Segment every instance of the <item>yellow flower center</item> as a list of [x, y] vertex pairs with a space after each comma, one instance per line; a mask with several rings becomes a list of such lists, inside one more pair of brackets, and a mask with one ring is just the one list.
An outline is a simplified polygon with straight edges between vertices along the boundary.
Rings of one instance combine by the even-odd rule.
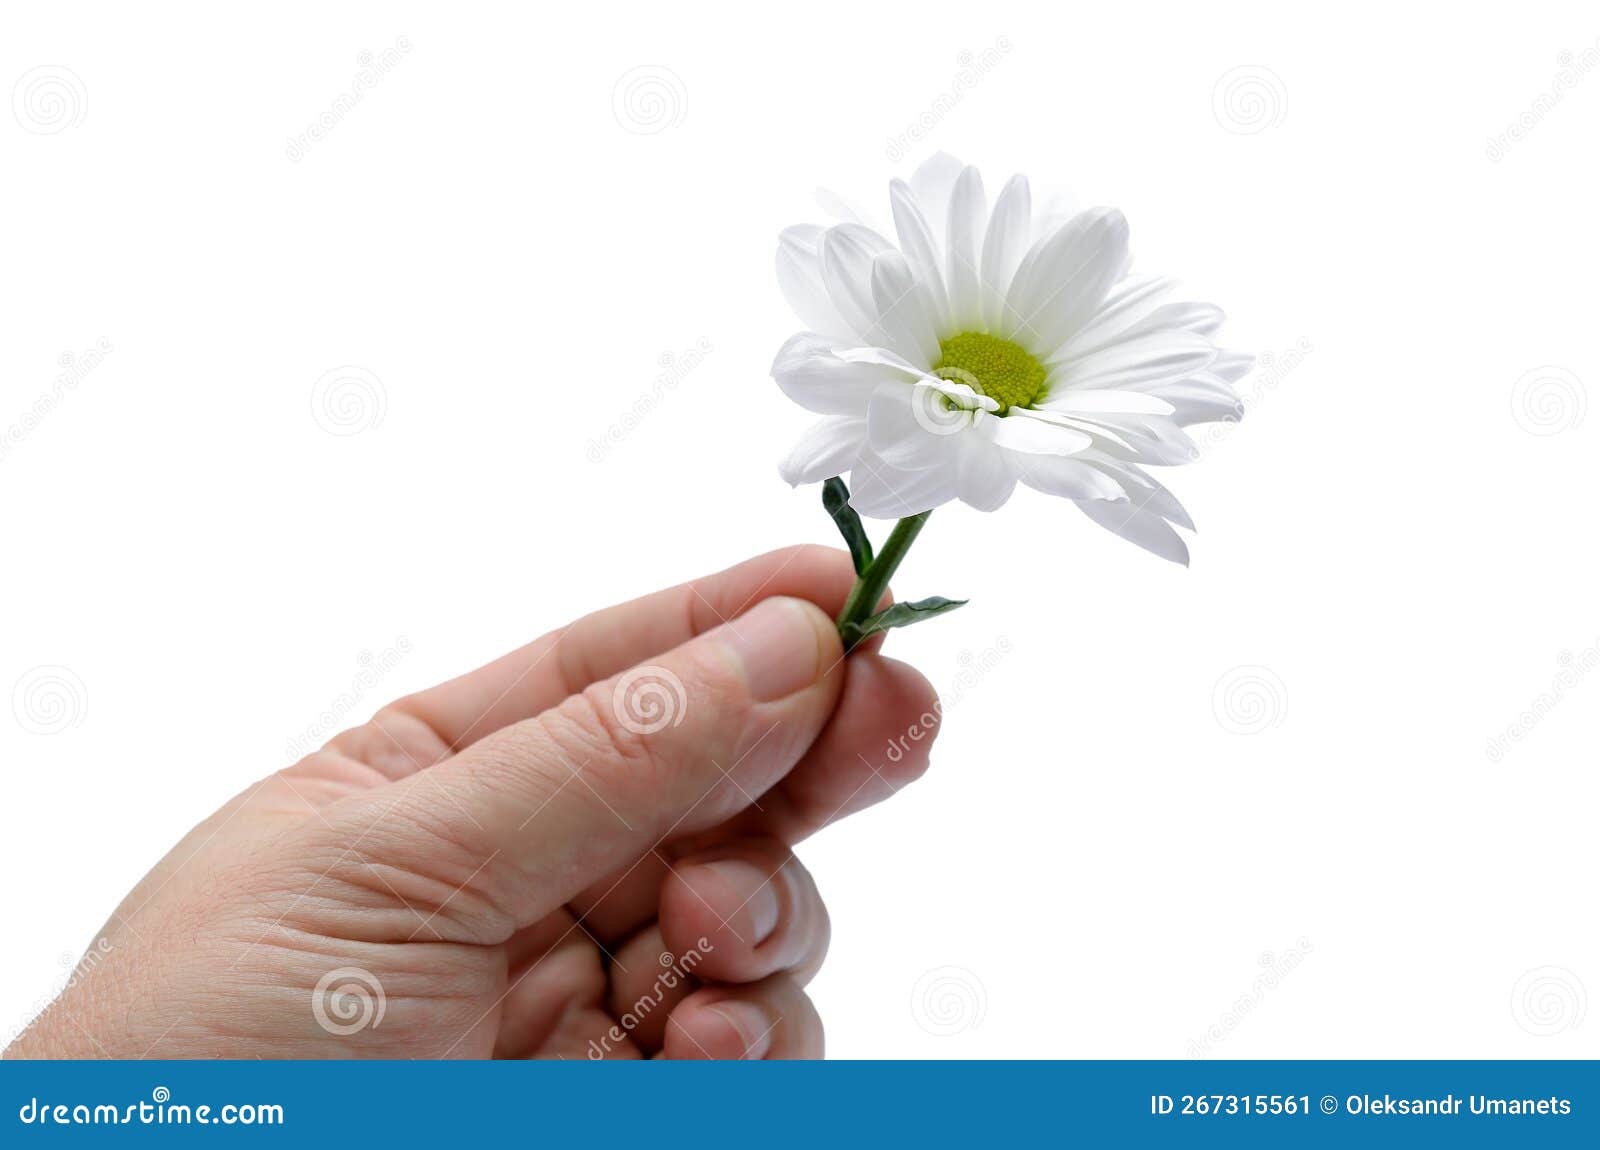
[[999, 414], [1003, 414], [1011, 406], [1029, 406], [1041, 397], [1045, 389], [1047, 370], [1037, 359], [1015, 343], [982, 332], [966, 332], [941, 341], [941, 360], [931, 370], [935, 376], [970, 386], [1000, 403]]

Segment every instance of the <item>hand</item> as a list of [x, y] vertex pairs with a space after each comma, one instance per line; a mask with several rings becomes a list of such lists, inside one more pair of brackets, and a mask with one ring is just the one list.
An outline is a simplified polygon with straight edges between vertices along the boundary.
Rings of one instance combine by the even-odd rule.
[[823, 548], [794, 548], [588, 616], [470, 674], [401, 700], [233, 800], [191, 832], [127, 897], [69, 988], [6, 1053], [12, 1057], [305, 1058], [547, 1057], [792, 1058], [821, 1056], [822, 1026], [803, 989], [824, 958], [829, 930], [824, 904], [790, 847], [829, 822], [877, 802], [924, 771], [937, 702], [925, 679], [866, 644], [845, 661], [832, 621], [854, 579], [847, 557]]

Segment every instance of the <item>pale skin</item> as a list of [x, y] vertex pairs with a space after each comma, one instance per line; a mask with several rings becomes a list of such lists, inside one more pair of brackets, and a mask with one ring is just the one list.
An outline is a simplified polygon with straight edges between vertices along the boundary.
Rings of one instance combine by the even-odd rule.
[[[936, 697], [924, 677], [866, 643], [845, 659], [832, 621], [854, 581], [847, 555], [807, 546], [771, 553], [720, 573], [589, 615], [469, 674], [394, 702], [305, 759], [241, 794], [198, 826], [127, 895], [66, 991], [4, 1054], [32, 1058], [812, 1058], [823, 1054], [823, 1026], [804, 989], [828, 949], [829, 919], [816, 887], [790, 848], [824, 826], [885, 799], [926, 769]], [[618, 681], [647, 665], [649, 681], [681, 683], [681, 697], [656, 696], [678, 720], [646, 732], [661, 712], [618, 713]], [[245, 732], [236, 746], [187, 750], [229, 756], [253, 751]], [[346, 992], [366, 986], [366, 1004]]]

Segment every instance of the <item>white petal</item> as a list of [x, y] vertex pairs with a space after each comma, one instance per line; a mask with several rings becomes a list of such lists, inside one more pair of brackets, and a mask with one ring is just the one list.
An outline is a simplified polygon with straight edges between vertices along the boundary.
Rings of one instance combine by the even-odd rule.
[[1121, 211], [1099, 208], [1080, 213], [1050, 237], [1037, 243], [1025, 256], [1008, 290], [1002, 334], [1047, 359], [1094, 316], [1128, 259], [1128, 227]]
[[1122, 486], [1106, 471], [1077, 458], [1066, 456], [1033, 456], [1022, 463], [1020, 479], [1023, 483], [1047, 494], [1079, 500], [1127, 500], [1129, 496]]
[[863, 225], [842, 224], [828, 229], [823, 235], [821, 243], [822, 282], [833, 305], [862, 339], [871, 342], [876, 319], [871, 290], [871, 268], [875, 256], [893, 249], [888, 241]]
[[837, 356], [847, 362], [878, 365], [892, 370], [896, 377], [908, 382], [938, 380], [926, 371], [892, 350], [874, 346], [860, 346], [838, 349]]
[[[782, 346], [773, 364], [771, 374], [785, 394], [801, 406], [819, 414], [853, 414], [864, 417], [874, 388], [885, 380], [905, 381], [909, 378], [904, 370], [874, 362], [841, 358], [828, 337], [808, 332], [794, 335]], [[915, 370], [906, 366], [915, 378]]]
[[1121, 486], [1134, 506], [1150, 511], [1171, 522], [1190, 530], [1195, 529], [1192, 519], [1174, 495], [1164, 486], [1136, 465], [1111, 458], [1095, 451], [1088, 451], [1077, 457], [1083, 462], [1106, 473]]
[[1202, 336], [1212, 335], [1226, 319], [1221, 309], [1213, 304], [1197, 301], [1182, 301], [1162, 304], [1150, 310], [1137, 321], [1113, 332], [1101, 327], [1098, 319], [1057, 352], [1060, 358], [1076, 358], [1101, 349], [1150, 334], [1168, 331], [1193, 333]]
[[911, 177], [910, 186], [934, 236], [942, 239], [946, 233], [949, 207], [954, 188], [965, 166], [960, 160], [946, 153], [939, 152], [932, 155], [919, 166]]
[[882, 384], [874, 391], [868, 408], [867, 421], [868, 445], [891, 467], [914, 470], [945, 465], [953, 460], [953, 439], [972, 428], [977, 413], [959, 408], [951, 409], [938, 389], [927, 384], [912, 385]]
[[1160, 276], [1125, 277], [1109, 291], [1105, 300], [1078, 337], [1084, 346], [1097, 346], [1128, 330], [1169, 299], [1176, 289], [1176, 281]]
[[851, 505], [860, 514], [876, 518], [901, 518], [928, 510], [956, 498], [956, 469], [951, 466], [908, 472], [894, 468], [871, 452], [870, 448], [863, 451], [850, 475]]
[[896, 351], [909, 362], [926, 370], [939, 360], [941, 352], [926, 294], [905, 256], [896, 251], [879, 256], [874, 260], [871, 279], [872, 293], [879, 328], [883, 333], [882, 343]]
[[1144, 390], [1156, 385], [1178, 381], [1206, 369], [1216, 355], [1216, 349], [1205, 337], [1185, 331], [1167, 330], [1152, 332], [1117, 341], [1099, 350], [1061, 362], [1052, 369], [1049, 379], [1049, 400], [1074, 389], [1131, 389]]
[[814, 225], [800, 225], [786, 229], [781, 233], [776, 258], [776, 270], [780, 289], [792, 309], [809, 330], [840, 338], [853, 338], [854, 333], [828, 297], [821, 275], [820, 248], [823, 229]]
[[1253, 354], [1242, 352], [1225, 350], [1220, 352], [1209, 368], [1210, 372], [1226, 382], [1231, 383], [1236, 382], [1250, 371], [1255, 366], [1256, 358]]
[[1124, 502], [1084, 501], [1076, 505], [1089, 518], [1131, 542], [1161, 557], [1187, 566], [1189, 558], [1187, 546], [1167, 521], [1151, 511]]
[[1001, 321], [1006, 295], [1015, 273], [1031, 242], [1031, 192], [1026, 176], [1016, 175], [1008, 182], [995, 203], [984, 241], [980, 272], [983, 318], [986, 326], [997, 326]]
[[979, 282], [979, 269], [987, 212], [986, 198], [980, 174], [976, 168], [967, 166], [958, 179], [951, 196], [946, 243], [946, 278], [949, 294], [949, 322], [954, 330], [966, 330], [979, 326], [982, 321], [982, 304]]
[[1090, 436], [1082, 432], [1054, 423], [1031, 418], [1020, 408], [1014, 408], [1008, 415], [979, 418], [975, 423], [976, 432], [1004, 449], [1027, 454], [1069, 455], [1089, 447], [1093, 442]]
[[890, 184], [891, 207], [900, 247], [910, 261], [925, 289], [939, 329], [944, 331], [948, 310], [947, 293], [942, 274], [940, 246], [910, 187], [898, 179]]
[[1171, 418], [1182, 427], [1197, 423], [1221, 421], [1237, 421], [1244, 416], [1244, 404], [1231, 386], [1208, 372], [1185, 380], [1155, 388], [1150, 391], [1173, 406]]
[[[978, 435], [963, 435], [953, 439], [960, 449], [957, 461], [957, 491], [963, 502], [981, 511], [996, 511], [1009, 499], [1016, 486], [1019, 468], [1013, 464], [1013, 454]], [[996, 421], [991, 417], [988, 422]]]
[[1049, 399], [1048, 410], [1071, 414], [1111, 413], [1169, 415], [1174, 411], [1173, 405], [1160, 397], [1142, 392], [1107, 389], [1076, 388], [1064, 390]]
[[858, 417], [830, 416], [811, 426], [779, 464], [780, 476], [791, 485], [818, 482], [845, 473], [851, 469], [866, 439], [866, 422]]
[[1096, 437], [1096, 447], [1112, 457], [1132, 462], [1160, 465], [1175, 465], [1193, 462], [1199, 455], [1199, 447], [1171, 418], [1157, 415], [1109, 414], [1080, 415], [1072, 417], [1076, 425]]

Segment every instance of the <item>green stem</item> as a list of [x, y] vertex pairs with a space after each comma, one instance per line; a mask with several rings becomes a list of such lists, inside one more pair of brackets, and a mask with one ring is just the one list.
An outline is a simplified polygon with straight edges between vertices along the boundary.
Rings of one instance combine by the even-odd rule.
[[[874, 614], [889, 582], [931, 513], [931, 510], [900, 519], [881, 549], [864, 572], [859, 575], [837, 620], [837, 624], [842, 628], [848, 623], [861, 623]], [[846, 640], [846, 651], [855, 645]]]

